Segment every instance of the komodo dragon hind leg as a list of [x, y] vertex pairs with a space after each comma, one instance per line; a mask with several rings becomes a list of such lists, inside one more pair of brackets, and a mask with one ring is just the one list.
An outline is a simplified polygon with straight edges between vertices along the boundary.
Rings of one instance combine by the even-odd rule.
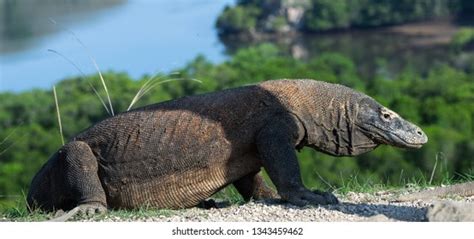
[[256, 200], [267, 199], [278, 199], [280, 198], [275, 191], [268, 187], [261, 175], [257, 173], [252, 173], [240, 179], [233, 183], [237, 190], [242, 196], [245, 201], [249, 201], [252, 198]]
[[79, 141], [73, 141], [63, 146], [59, 153], [60, 153], [58, 162], [59, 166], [59, 173], [63, 175], [64, 185], [63, 192], [68, 192], [66, 196], [68, 201], [72, 202], [73, 205], [68, 205], [69, 208], [78, 207], [80, 213], [90, 214], [106, 212], [106, 196], [98, 176], [98, 163], [96, 158], [89, 146], [85, 142]]
[[196, 207], [204, 209], [219, 208], [219, 206], [217, 202], [213, 199], [208, 199], [201, 201]]

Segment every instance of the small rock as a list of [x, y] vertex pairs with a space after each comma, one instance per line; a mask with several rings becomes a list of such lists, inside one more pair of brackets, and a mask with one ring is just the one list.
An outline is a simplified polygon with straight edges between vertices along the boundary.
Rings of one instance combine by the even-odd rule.
[[378, 214], [368, 217], [364, 220], [361, 221], [374, 222], [395, 222], [396, 220], [389, 218], [386, 216], [382, 214]]
[[448, 201], [443, 201], [439, 202], [435, 202], [428, 210], [426, 216], [428, 219], [428, 221], [446, 222], [450, 221], [452, 222], [469, 221], [474, 221], [474, 203], [467, 203]]

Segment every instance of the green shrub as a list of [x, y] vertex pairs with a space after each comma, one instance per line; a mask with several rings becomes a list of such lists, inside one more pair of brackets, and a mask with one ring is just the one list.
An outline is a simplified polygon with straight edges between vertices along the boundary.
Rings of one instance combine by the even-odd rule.
[[[460, 178], [466, 174], [472, 173], [474, 149], [474, 75], [445, 65], [435, 66], [426, 76], [408, 70], [391, 79], [380, 76], [373, 79], [363, 79], [358, 73], [354, 62], [340, 54], [326, 53], [305, 62], [299, 61], [285, 55], [273, 45], [265, 44], [240, 50], [226, 62], [213, 65], [201, 55], [180, 70], [179, 77], [190, 79], [195, 78], [204, 82], [200, 84], [190, 81], [178, 81], [160, 85], [144, 96], [136, 106], [154, 103], [174, 98], [249, 84], [271, 79], [290, 78], [308, 78], [343, 84], [367, 93], [405, 118], [421, 126], [429, 138], [429, 143], [419, 150], [408, 151], [386, 146], [381, 147], [369, 153], [353, 158], [336, 158], [305, 148], [299, 155], [303, 180], [308, 187], [324, 186], [328, 183], [335, 187], [345, 185], [352, 179], [356, 178], [371, 185], [382, 183], [393, 185], [399, 185], [416, 178], [429, 178], [437, 159], [438, 166], [434, 174], [434, 183], [441, 182], [447, 178]], [[61, 145], [52, 93], [48, 90], [32, 90], [20, 93], [0, 93], [0, 195], [18, 196], [27, 191], [30, 181], [34, 174], [41, 166]], [[69, 138], [93, 124], [108, 117], [100, 102], [90, 89], [89, 82], [100, 89], [100, 83], [97, 75], [91, 75], [85, 80], [78, 78], [67, 79], [57, 84], [58, 95], [65, 138]], [[147, 76], [135, 81], [125, 74], [111, 72], [103, 75], [107, 81], [116, 112], [124, 111], [140, 87], [146, 81]]]
[[218, 18], [216, 24], [217, 29], [218, 29], [220, 34], [236, 33], [238, 32], [249, 31], [255, 29], [258, 15], [260, 14], [260, 10], [258, 8], [251, 6], [236, 6], [234, 7], [226, 7], [223, 12]]
[[474, 28], [468, 27], [464, 27], [457, 31], [453, 37], [451, 41], [451, 46], [454, 50], [459, 51], [468, 46], [469, 45], [474, 45]]
[[311, 9], [305, 13], [304, 25], [307, 30], [314, 31], [320, 31], [336, 29], [342, 29], [347, 28], [351, 26], [351, 13], [350, 4], [345, 0], [317, 0], [313, 1], [313, 5]]

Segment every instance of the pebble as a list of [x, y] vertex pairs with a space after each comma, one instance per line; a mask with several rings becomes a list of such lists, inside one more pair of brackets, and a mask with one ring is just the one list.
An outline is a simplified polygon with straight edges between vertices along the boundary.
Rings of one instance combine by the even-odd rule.
[[[236, 204], [221, 208], [204, 209], [198, 208], [192, 208], [184, 210], [173, 211], [170, 215], [148, 216], [138, 216], [130, 218], [123, 218], [115, 216], [106, 216], [99, 219], [95, 218], [84, 219], [80, 221], [136, 221], [159, 222], [187, 222], [191, 221], [198, 222], [296, 222], [316, 221], [320, 222], [361, 221], [427, 221], [427, 210], [440, 200], [425, 201], [399, 202], [391, 202], [386, 198], [394, 198], [390, 193], [384, 192], [382, 193], [349, 193], [344, 196], [339, 196], [341, 203], [337, 205], [329, 205], [298, 207], [288, 204], [280, 204], [268, 201], [253, 201], [240, 205]], [[463, 203], [474, 203], [474, 197], [459, 198], [461, 197], [448, 200]], [[388, 197], [381, 197], [376, 195], [383, 195]]]

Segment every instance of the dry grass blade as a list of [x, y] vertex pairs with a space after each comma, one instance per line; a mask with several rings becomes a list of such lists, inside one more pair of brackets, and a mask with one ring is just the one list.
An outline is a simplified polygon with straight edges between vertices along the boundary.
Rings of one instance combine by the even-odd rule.
[[28, 134], [24, 133], [22, 135], [21, 133], [17, 140], [13, 141], [9, 146], [4, 149], [5, 150], [0, 151], [0, 156], [2, 155], [16, 144], [16, 143], [21, 142], [22, 142], [22, 141], [26, 136]]
[[[107, 99], [110, 109], [111, 110], [107, 110], [108, 113], [113, 116], [114, 112], [108, 89], [106, 85], [105, 81], [99, 68], [97, 63], [96, 63], [95, 59], [90, 53], [88, 49], [85, 45], [77, 36], [74, 32], [66, 28], [61, 28], [66, 31], [73, 36], [78, 43], [84, 48], [89, 58], [92, 62], [98, 73], [103, 87], [106, 94]], [[50, 22], [51, 22], [55, 25], [58, 25], [56, 21], [52, 18], [49, 18]], [[97, 90], [94, 89], [94, 90], [97, 95]], [[102, 98], [101, 101], [103, 102]]]
[[437, 166], [438, 162], [438, 158], [440, 154], [441, 153], [437, 153], [435, 158], [435, 162], [431, 173], [430, 179], [428, 184], [431, 185], [434, 178], [434, 176]]
[[[54, 50], [50, 49], [48, 49], [48, 51], [58, 55], [61, 57], [76, 68], [80, 73], [83, 80], [86, 80], [87, 78], [84, 72], [71, 60], [62, 54]], [[109, 115], [112, 115], [111, 112], [106, 105], [104, 101], [98, 92], [93, 85], [89, 82], [89, 84], [92, 89], [96, 95], [99, 99], [105, 109]]]
[[[0, 143], [0, 147], [1, 146], [6, 143], [8, 139], [13, 136], [15, 132], [16, 132], [18, 128], [24, 124], [24, 121], [20, 121], [20, 123], [14, 128], [13, 129]], [[11, 144], [7, 146], [4, 150], [0, 151], [0, 157], [3, 154], [15, 144], [15, 142], [12, 142]]]
[[164, 81], [157, 82], [149, 86], [147, 90], [143, 92], [145, 93], [142, 94], [145, 94], [153, 88], [158, 85], [169, 82], [176, 81], [186, 81], [186, 80], [190, 81], [194, 81], [200, 83], [202, 83], [202, 81], [195, 79], [189, 79], [177, 78], [173, 78], [175, 79], [162, 80]]
[[0, 150], [0, 155], [2, 155], [14, 145], [14, 143], [11, 144], [3, 150], [1, 152]]
[[91, 59], [99, 74], [100, 79], [105, 91], [109, 105], [112, 116], [114, 115], [114, 112], [110, 97], [107, 86], [106, 87], [105, 81], [99, 68], [96, 62], [93, 57], [90, 56], [90, 60]]
[[153, 79], [154, 81], [154, 77], [155, 79], [159, 73], [156, 73], [151, 77], [141, 86], [139, 90], [135, 95], [127, 109], [128, 112], [138, 100], [143, 96], [143, 92], [144, 90]]
[[399, 177], [399, 185], [403, 184], [402, 183], [402, 180], [404, 171], [405, 170], [401, 169]]
[[[17, 127], [16, 127], [0, 142], [0, 146], [4, 144], [15, 132], [17, 129]], [[24, 123], [22, 121], [18, 126], [20, 126]]]
[[62, 127], [62, 122], [61, 120], [59, 107], [57, 95], [55, 86], [53, 84], [53, 91], [55, 102], [56, 110], [57, 114], [57, 118], [60, 132], [62, 145], [64, 145], [64, 139]]
[[91, 87], [94, 92], [98, 97], [101, 103], [106, 110], [106, 111], [109, 115], [113, 115], [112, 114], [109, 110], [105, 103], [105, 101], [101, 98], [99, 93], [93, 85], [89, 82], [90, 87]]
[[114, 112], [108, 89], [102, 74], [97, 63], [96, 62], [95, 58], [90, 54], [88, 49], [82, 41], [77, 37], [75, 33], [70, 30], [66, 29], [66, 31], [70, 33], [76, 40], [86, 51], [87, 54], [89, 58], [92, 62], [98, 73], [103, 87], [107, 97], [107, 99], [109, 106], [110, 112], [113, 117], [114, 113]]
[[337, 191], [337, 189], [327, 181], [316, 171], [315, 171], [317, 175], [320, 179], [322, 181], [329, 187], [334, 191]]
[[[18, 128], [15, 128], [0, 142], [0, 146], [4, 144], [14, 133], [17, 129]], [[0, 155], [4, 154], [9, 148], [11, 148], [14, 143], [11, 144], [3, 150], [1, 152], [0, 150]]]
[[169, 82], [176, 81], [182, 81], [186, 80], [193, 81], [200, 83], [202, 83], [202, 81], [195, 79], [190, 79], [176, 78], [164, 80], [152, 83], [152, 79], [156, 77], [156, 73], [155, 76], [146, 81], [141, 87], [140, 89], [134, 97], [129, 106], [127, 109], [128, 112], [138, 100], [142, 97], [152, 89], [158, 85]]

